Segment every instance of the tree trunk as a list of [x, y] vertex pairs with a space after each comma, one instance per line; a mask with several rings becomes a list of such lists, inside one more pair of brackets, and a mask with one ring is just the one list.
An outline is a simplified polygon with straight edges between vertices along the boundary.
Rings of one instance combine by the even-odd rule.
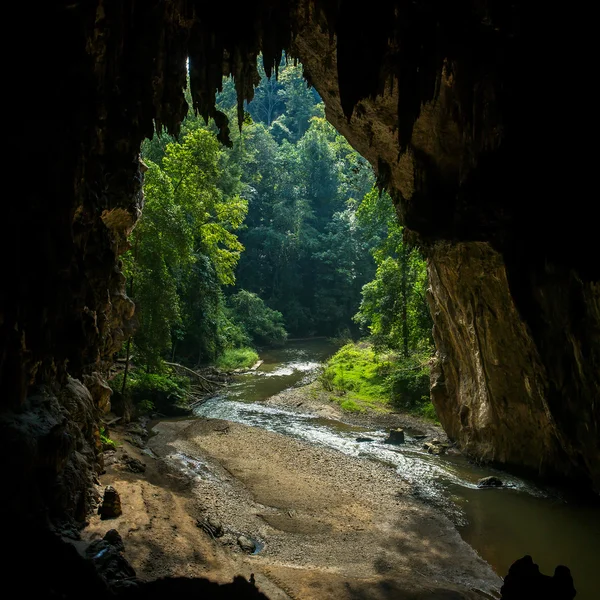
[[401, 262], [402, 275], [401, 284], [402, 306], [402, 326], [403, 348], [403, 355], [406, 359], [409, 354], [408, 336], [407, 307], [408, 294], [407, 289], [407, 278], [408, 260], [406, 244], [402, 243]]
[[124, 396], [126, 388], [127, 376], [128, 376], [130, 356], [131, 342], [131, 335], [128, 339], [126, 349], [126, 358], [123, 382], [121, 393]]

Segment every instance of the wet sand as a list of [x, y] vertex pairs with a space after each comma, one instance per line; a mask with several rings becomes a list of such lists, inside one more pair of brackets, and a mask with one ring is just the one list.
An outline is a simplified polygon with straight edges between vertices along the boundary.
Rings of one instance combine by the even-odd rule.
[[[119, 462], [108, 467], [101, 484], [115, 486], [121, 494], [124, 515], [106, 522], [94, 517], [85, 533], [89, 539], [103, 534], [110, 528], [119, 529], [126, 547], [125, 554], [141, 577], [147, 579], [163, 576], [204, 576], [227, 582], [236, 574], [255, 575], [257, 585], [271, 598], [323, 599], [446, 598], [495, 598], [502, 582], [462, 539], [451, 522], [439, 512], [411, 496], [409, 487], [390, 467], [254, 427], [212, 419], [163, 421], [154, 426], [155, 436], [147, 443], [153, 457], [124, 443], [120, 450], [142, 459], [147, 465], [145, 474], [128, 473]], [[226, 535], [214, 538], [195, 524], [208, 517], [221, 521]], [[262, 548], [258, 554], [248, 556], [239, 546], [236, 539], [242, 534], [253, 538]]]

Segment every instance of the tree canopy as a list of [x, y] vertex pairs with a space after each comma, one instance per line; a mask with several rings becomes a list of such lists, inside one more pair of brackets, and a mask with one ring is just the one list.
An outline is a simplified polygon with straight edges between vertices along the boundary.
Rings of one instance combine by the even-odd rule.
[[[306, 84], [301, 67], [282, 60], [278, 79], [263, 74], [252, 102], [246, 104], [243, 131], [232, 130], [233, 147], [225, 148], [217, 142], [215, 125], [191, 113], [184, 122], [180, 139], [158, 134], [143, 144], [142, 155], [148, 167], [144, 182], [145, 204], [142, 216], [131, 238], [131, 248], [124, 256], [129, 293], [136, 303], [139, 328], [132, 342], [139, 362], [151, 372], [167, 357], [191, 364], [213, 361], [226, 350], [249, 345], [260, 346], [283, 342], [287, 336], [370, 334], [377, 346], [401, 351], [405, 356], [429, 347], [431, 325], [425, 301], [426, 271], [422, 257], [404, 243], [390, 197], [375, 190], [373, 169], [324, 118], [324, 108], [317, 93]], [[233, 82], [225, 79], [218, 100], [219, 108], [234, 119], [237, 103]]]

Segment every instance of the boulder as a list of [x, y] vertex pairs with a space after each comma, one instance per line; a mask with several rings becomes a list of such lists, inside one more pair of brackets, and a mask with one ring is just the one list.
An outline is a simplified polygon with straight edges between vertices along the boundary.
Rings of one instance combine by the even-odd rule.
[[384, 442], [385, 443], [397, 445], [405, 443], [405, 436], [404, 431], [401, 427], [396, 429], [390, 429], [388, 436]]
[[245, 552], [249, 553], [253, 553], [256, 549], [256, 545], [254, 541], [246, 536], [242, 535], [237, 538], [237, 542], [241, 549]]
[[124, 439], [132, 445], [140, 449], [145, 447], [145, 443], [142, 437], [138, 435], [130, 435]]
[[375, 441], [371, 438], [367, 437], [357, 437], [356, 440], [356, 442], [362, 443], [363, 442], [370, 442]]
[[145, 472], [146, 468], [146, 464], [139, 460], [126, 454], [124, 454], [122, 459], [128, 470], [134, 473], [141, 473]]
[[124, 544], [122, 538], [119, 533], [116, 529], [111, 529], [104, 535], [103, 540], [112, 546], [118, 551], [120, 552], [124, 551]]
[[103, 539], [92, 542], [85, 551], [86, 556], [91, 559], [98, 572], [107, 583], [111, 584], [130, 579], [136, 576], [135, 571], [121, 553], [124, 549], [124, 545], [121, 537], [117, 530], [113, 529], [107, 532]]
[[440, 440], [435, 439], [430, 442], [423, 443], [423, 449], [427, 450], [428, 454], [441, 455], [445, 454], [448, 448], [448, 444], [442, 444]]
[[493, 476], [489, 476], [483, 478], [478, 481], [477, 486], [478, 488], [501, 487], [505, 484], [497, 477]]
[[222, 524], [220, 520], [214, 517], [210, 516], [205, 519], [197, 521], [197, 526], [203, 529], [212, 536], [216, 538], [222, 537], [224, 534], [224, 529]]
[[538, 565], [534, 563], [531, 556], [527, 555], [512, 564], [501, 588], [502, 600], [518, 600], [538, 598], [546, 600], [572, 600], [577, 596], [570, 571], [567, 567], [560, 565], [556, 567], [553, 576], [544, 575], [539, 570]]
[[107, 486], [104, 493], [103, 499], [98, 511], [102, 519], [114, 518], [120, 516], [122, 512], [120, 497], [116, 489], [111, 486]]
[[148, 432], [146, 428], [136, 421], [135, 423], [130, 423], [126, 428], [126, 432], [135, 436], [139, 436], [140, 438], [145, 439], [148, 437]]

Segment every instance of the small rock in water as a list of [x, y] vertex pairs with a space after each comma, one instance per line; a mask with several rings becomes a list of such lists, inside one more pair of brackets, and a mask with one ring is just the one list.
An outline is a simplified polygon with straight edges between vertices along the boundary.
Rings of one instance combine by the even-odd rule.
[[356, 440], [356, 442], [370, 442], [375, 441], [371, 438], [367, 437], [357, 437]]
[[442, 444], [439, 440], [435, 439], [430, 442], [423, 443], [423, 449], [427, 450], [428, 453], [436, 455], [440, 455], [445, 454], [448, 448], [447, 444]]
[[102, 503], [100, 506], [98, 511], [102, 519], [113, 518], [120, 516], [122, 513], [122, 509], [119, 495], [116, 489], [111, 486], [107, 486], [105, 490]]
[[405, 443], [405, 438], [404, 431], [401, 427], [396, 429], [390, 429], [388, 436], [384, 442], [384, 443], [393, 444], [398, 445], [396, 444], [401, 444]]
[[237, 538], [237, 542], [241, 549], [245, 552], [249, 553], [253, 553], [256, 549], [256, 545], [254, 541], [247, 537], [242, 535]]
[[478, 488], [497, 487], [502, 487], [505, 483], [497, 477], [493, 476], [489, 476], [483, 478], [478, 481], [477, 486]]

